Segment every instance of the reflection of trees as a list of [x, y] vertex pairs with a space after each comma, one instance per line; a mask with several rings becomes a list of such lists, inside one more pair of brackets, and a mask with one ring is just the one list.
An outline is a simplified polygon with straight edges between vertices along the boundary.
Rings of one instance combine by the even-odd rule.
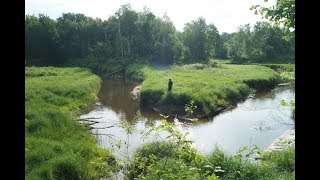
[[127, 82], [123, 80], [115, 80], [107, 79], [109, 80], [104, 80], [101, 86], [100, 90], [98, 94], [100, 101], [106, 106], [110, 108], [118, 114], [121, 114], [125, 115], [126, 119], [131, 120], [134, 118], [135, 113], [138, 109], [139, 108], [137, 102], [131, 98], [130, 92], [134, 87], [135, 86], [131, 83]]
[[100, 92], [99, 90], [98, 96], [103, 105], [104, 105], [110, 108], [125, 119], [129, 121], [135, 121], [141, 117], [151, 120], [160, 119], [160, 116], [158, 116], [153, 112], [149, 111], [143, 112], [145, 111], [140, 111], [139, 102], [138, 100], [134, 100], [131, 96], [130, 92], [132, 91], [135, 86], [134, 83], [125, 80], [119, 79], [105, 79], [101, 85]]

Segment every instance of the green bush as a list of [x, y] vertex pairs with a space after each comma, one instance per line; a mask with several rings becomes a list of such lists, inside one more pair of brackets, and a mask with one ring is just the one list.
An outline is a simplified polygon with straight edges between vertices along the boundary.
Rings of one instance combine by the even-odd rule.
[[182, 161], [178, 159], [174, 159], [170, 158], [166, 159], [164, 158], [155, 163], [148, 171], [146, 175], [142, 178], [145, 179], [149, 180], [160, 179], [183, 179], [196, 180], [201, 179], [199, 174], [195, 168], [190, 168], [187, 164]]

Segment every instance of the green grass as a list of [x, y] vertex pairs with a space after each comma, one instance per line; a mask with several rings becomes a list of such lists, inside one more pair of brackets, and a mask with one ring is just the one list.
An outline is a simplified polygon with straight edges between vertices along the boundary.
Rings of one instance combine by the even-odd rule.
[[[101, 149], [97, 147], [95, 138], [86, 131], [86, 127], [76, 121], [75, 117], [91, 108], [95, 100], [101, 82], [100, 78], [92, 74], [89, 69], [81, 68], [65, 68], [43, 67], [27, 67], [25, 71], [25, 108], [26, 112], [25, 117], [25, 173], [26, 179], [96, 179], [103, 176], [108, 176], [115, 161], [114, 156], [107, 150]], [[109, 163], [103, 164], [105, 162]]]
[[260, 163], [254, 163], [248, 160], [241, 160], [236, 156], [227, 156], [224, 152], [217, 148], [216, 147], [206, 158], [207, 162], [215, 166], [220, 166], [224, 172], [215, 172], [220, 178], [221, 180], [228, 179], [295, 179], [294, 169], [295, 165], [295, 148], [289, 148], [285, 150], [281, 151], [275, 151], [270, 153], [267, 159], [264, 160]]
[[[198, 64], [179, 66], [173, 66], [168, 69], [157, 69], [150, 66], [138, 64], [134, 65], [130, 65], [127, 69], [126, 75], [135, 80], [143, 81], [141, 91], [141, 104], [147, 106], [156, 106], [160, 105], [171, 106], [183, 106], [191, 100], [195, 100], [195, 105], [203, 112], [208, 115], [215, 111], [219, 107], [226, 107], [233, 103], [242, 100], [255, 90], [269, 90], [275, 87], [281, 79], [278, 73], [267, 67], [256, 65], [236, 65], [221, 63], [211, 63], [207, 64]], [[173, 82], [173, 86], [171, 94], [167, 92], [169, 78], [171, 78]]]
[[142, 179], [207, 179], [208, 176], [219, 176], [219, 179], [223, 180], [236, 179], [271, 179], [295, 179], [295, 150], [293, 147], [280, 151], [268, 152], [264, 160], [261, 160], [260, 163], [255, 163], [249, 160], [243, 160], [241, 157], [228, 155], [218, 148], [216, 147], [212, 152], [207, 155], [201, 155], [196, 152], [196, 155], [190, 160], [181, 158], [184, 154], [188, 154], [191, 149], [186, 148], [182, 148], [170, 141], [168, 142], [155, 142], [143, 145], [138, 148], [134, 154], [134, 158], [129, 169], [130, 174], [127, 176], [131, 179], [135, 178]]

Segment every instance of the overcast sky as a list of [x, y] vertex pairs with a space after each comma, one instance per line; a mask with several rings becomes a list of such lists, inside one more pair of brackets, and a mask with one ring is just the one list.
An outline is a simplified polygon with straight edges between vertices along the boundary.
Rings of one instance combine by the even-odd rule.
[[270, 0], [266, 3], [262, 0], [25, 0], [25, 14], [33, 15], [43, 14], [47, 15], [54, 19], [58, 18], [64, 13], [72, 12], [73, 13], [81, 13], [93, 18], [98, 17], [106, 21], [110, 15], [112, 17], [122, 4], [130, 3], [133, 9], [140, 12], [145, 7], [149, 8], [152, 13], [161, 18], [166, 13], [179, 31], [182, 31], [185, 23], [189, 22], [196, 19], [201, 16], [206, 19], [207, 24], [212, 23], [218, 28], [219, 32], [235, 32], [240, 25], [243, 25], [248, 23], [253, 24], [257, 21], [262, 20], [260, 15], [254, 15], [253, 11], [249, 10], [252, 5], [261, 4], [267, 5], [269, 6], [274, 4], [276, 0]]

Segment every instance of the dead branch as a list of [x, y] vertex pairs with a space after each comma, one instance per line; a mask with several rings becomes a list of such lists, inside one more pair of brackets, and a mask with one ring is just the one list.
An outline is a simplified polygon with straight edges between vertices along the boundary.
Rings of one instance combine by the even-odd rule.
[[96, 121], [88, 119], [79, 119], [79, 121], [83, 121], [90, 122], [99, 123], [99, 121]]
[[92, 129], [105, 129], [113, 127], [115, 127], [115, 124], [112, 124], [114, 125], [103, 127], [90, 127], [90, 131]]
[[92, 135], [97, 135], [95, 136], [99, 135], [103, 135], [107, 136], [112, 139], [115, 140], [113, 137], [115, 135], [110, 134], [98, 133], [92, 133]]
[[104, 117], [91, 117], [87, 118], [80, 118], [80, 120], [87, 119], [102, 119]]

